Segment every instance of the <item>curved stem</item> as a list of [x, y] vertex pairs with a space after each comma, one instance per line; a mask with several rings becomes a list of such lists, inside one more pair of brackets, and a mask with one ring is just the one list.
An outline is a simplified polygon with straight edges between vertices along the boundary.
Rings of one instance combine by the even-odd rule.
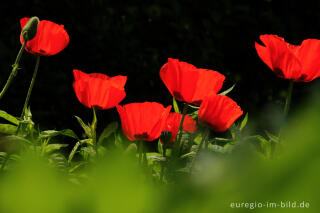
[[40, 60], [40, 55], [37, 55], [36, 63], [32, 78], [28, 91], [25, 101], [23, 109], [21, 114], [21, 118], [22, 120], [24, 116], [27, 108], [28, 106], [29, 101], [31, 94], [35, 81], [37, 74], [39, 66]]
[[0, 94], [0, 101], [9, 87], [13, 79], [16, 75], [17, 71], [19, 67], [19, 63], [22, 56], [24, 50], [27, 43], [27, 41], [25, 41], [22, 45], [19, 51], [15, 61], [13, 65], [13, 67], [8, 79], [5, 85]]

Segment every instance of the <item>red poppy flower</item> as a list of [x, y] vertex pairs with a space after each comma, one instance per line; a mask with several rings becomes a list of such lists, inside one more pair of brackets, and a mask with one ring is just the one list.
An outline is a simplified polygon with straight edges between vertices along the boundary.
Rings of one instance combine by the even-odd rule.
[[203, 123], [209, 126], [213, 130], [217, 132], [222, 132], [228, 129], [234, 122], [237, 119], [243, 114], [243, 112], [236, 102], [230, 98], [226, 96], [222, 95], [210, 95], [204, 99], [200, 106], [198, 114], [198, 120]]
[[255, 43], [255, 47], [259, 56], [268, 67], [279, 77], [292, 80], [296, 82], [309, 82], [320, 76], [320, 40], [314, 39], [307, 39], [303, 41], [301, 45], [293, 45], [288, 43], [282, 38], [275, 35], [261, 35], [260, 39], [265, 46], [260, 45], [257, 43]]
[[160, 137], [161, 132], [163, 129], [166, 120], [170, 110], [171, 110], [171, 105], [164, 109], [163, 105], [155, 102], [145, 102], [143, 103], [133, 103], [122, 106], [116, 106], [121, 120], [122, 125], [122, 129], [127, 138], [132, 141], [139, 140], [152, 141]]
[[104, 74], [96, 73], [87, 74], [79, 70], [74, 69], [73, 72], [75, 80], [73, 84], [73, 87], [77, 97], [80, 102], [87, 107], [91, 108], [94, 107], [98, 109], [107, 109], [115, 107], [119, 102], [123, 100], [126, 95], [124, 88], [127, 78], [128, 77], [119, 75], [114, 77], [110, 77]]
[[[32, 39], [28, 41], [25, 50], [32, 54], [47, 56], [55, 55], [64, 49], [68, 44], [70, 39], [68, 34], [65, 29], [63, 25], [59, 25], [50, 21], [44, 20], [39, 22], [36, 36]], [[25, 26], [29, 19], [29, 18], [25, 17], [20, 20], [21, 30]], [[23, 45], [24, 42], [24, 38], [20, 34], [20, 40]]]
[[[167, 117], [165, 125], [163, 131], [167, 131], [171, 132], [171, 138], [170, 142], [172, 143], [175, 142], [176, 135], [177, 135], [182, 117], [182, 114], [178, 113], [169, 113], [168, 117]], [[194, 132], [197, 130], [196, 121], [189, 116], [190, 115], [185, 115], [183, 123], [183, 130], [186, 131], [190, 132]]]
[[186, 102], [197, 105], [199, 106], [204, 97], [212, 93], [216, 94], [222, 87], [225, 76], [220, 73], [216, 71], [204, 69], [199, 69], [192, 65], [188, 63], [180, 61], [177, 59], [173, 59], [169, 58], [167, 64], [163, 65], [160, 71], [160, 76], [162, 80], [170, 92], [177, 100]]

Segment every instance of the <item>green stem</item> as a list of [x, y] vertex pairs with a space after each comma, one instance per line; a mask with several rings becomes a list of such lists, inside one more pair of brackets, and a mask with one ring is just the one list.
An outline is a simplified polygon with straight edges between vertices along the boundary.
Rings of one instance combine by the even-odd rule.
[[[162, 162], [161, 165], [160, 181], [162, 184], [163, 180], [165, 167], [165, 162]], [[164, 145], [166, 144], [162, 145], [163, 153], [163, 157], [166, 158], [166, 145]]]
[[[292, 81], [289, 82], [288, 93], [286, 99], [284, 110], [284, 120], [286, 120], [288, 115], [289, 110], [291, 102], [292, 95], [294, 82]], [[278, 139], [279, 137], [279, 142], [281, 142], [282, 131], [281, 127], [279, 133]], [[272, 154], [272, 156], [274, 152], [273, 150]]]
[[288, 89], [288, 93], [286, 99], [284, 110], [284, 116], [286, 120], [286, 116], [287, 117], [291, 102], [292, 95], [294, 82], [292, 81], [290, 81]]
[[181, 120], [179, 125], [178, 134], [176, 136], [175, 145], [178, 152], [178, 154], [180, 154], [181, 148], [180, 149], [182, 135], [183, 129], [183, 124], [186, 113], [188, 107], [188, 103], [185, 103], [183, 108]]
[[91, 129], [92, 141], [94, 145], [96, 152], [97, 157], [98, 155], [98, 146], [96, 137], [96, 133], [97, 121], [96, 110], [94, 106], [92, 106], [93, 114], [93, 119], [91, 125]]
[[203, 133], [202, 138], [202, 139], [198, 148], [197, 155], [198, 155], [202, 148], [204, 141], [206, 143], [206, 147], [208, 142], [207, 138], [209, 134], [209, 130], [210, 129], [206, 128]]
[[8, 79], [5, 85], [0, 94], [0, 101], [9, 87], [13, 79], [16, 75], [17, 71], [19, 67], [19, 63], [22, 56], [24, 50], [27, 43], [27, 41], [25, 41], [22, 45], [19, 51], [14, 64], [13, 63], [13, 67]]
[[205, 146], [205, 150], [208, 150], [209, 141], [208, 138], [210, 132], [208, 127], [207, 129], [206, 127], [205, 133], [204, 134], [206, 135]]
[[138, 145], [139, 157], [139, 164], [142, 165], [142, 157], [143, 149], [142, 151], [143, 147], [142, 141], [137, 141]]
[[199, 156], [199, 152], [200, 153], [204, 142], [207, 141], [207, 138], [209, 134], [209, 130], [210, 129], [206, 128], [203, 133], [201, 142], [200, 143], [197, 151], [194, 158], [193, 159], [192, 166], [191, 164], [190, 170], [190, 174], [192, 171], [196, 161]]
[[28, 106], [29, 101], [31, 94], [35, 81], [37, 74], [39, 66], [40, 60], [40, 55], [37, 55], [36, 63], [32, 78], [28, 91], [25, 101], [23, 109], [21, 114], [21, 118], [22, 120], [24, 116], [27, 108]]

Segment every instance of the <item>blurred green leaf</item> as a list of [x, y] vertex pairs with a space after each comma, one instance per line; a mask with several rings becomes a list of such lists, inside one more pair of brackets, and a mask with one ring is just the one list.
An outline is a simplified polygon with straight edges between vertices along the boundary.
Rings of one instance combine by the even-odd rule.
[[45, 153], [47, 153], [47, 154], [57, 150], [59, 150], [63, 147], [67, 147], [69, 145], [67, 144], [49, 144], [45, 146]]
[[98, 140], [98, 144], [100, 144], [104, 141], [103, 140], [108, 138], [109, 136], [117, 131], [119, 124], [118, 126], [118, 122], [113, 122], [109, 124], [108, 125], [103, 131], [100, 136]]
[[270, 140], [275, 143], [279, 143], [279, 137], [275, 135], [274, 135], [269, 132], [265, 130], [265, 132], [269, 139]]
[[3, 118], [8, 121], [16, 125], [20, 124], [19, 123], [19, 120], [15, 117], [2, 110], [0, 110], [0, 117]]
[[11, 135], [15, 134], [17, 130], [17, 126], [9, 124], [0, 124], [0, 133], [10, 134]]

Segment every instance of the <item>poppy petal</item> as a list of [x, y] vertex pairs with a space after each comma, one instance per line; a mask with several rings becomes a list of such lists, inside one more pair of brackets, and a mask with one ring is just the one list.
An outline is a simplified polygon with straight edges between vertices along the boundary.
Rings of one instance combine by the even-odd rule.
[[316, 39], [307, 39], [302, 42], [301, 46], [298, 51], [297, 55], [303, 66], [302, 67], [302, 75], [298, 81], [302, 81], [307, 82], [311, 81], [320, 76], [320, 59], [319, 61], [320, 55], [320, 40]]

